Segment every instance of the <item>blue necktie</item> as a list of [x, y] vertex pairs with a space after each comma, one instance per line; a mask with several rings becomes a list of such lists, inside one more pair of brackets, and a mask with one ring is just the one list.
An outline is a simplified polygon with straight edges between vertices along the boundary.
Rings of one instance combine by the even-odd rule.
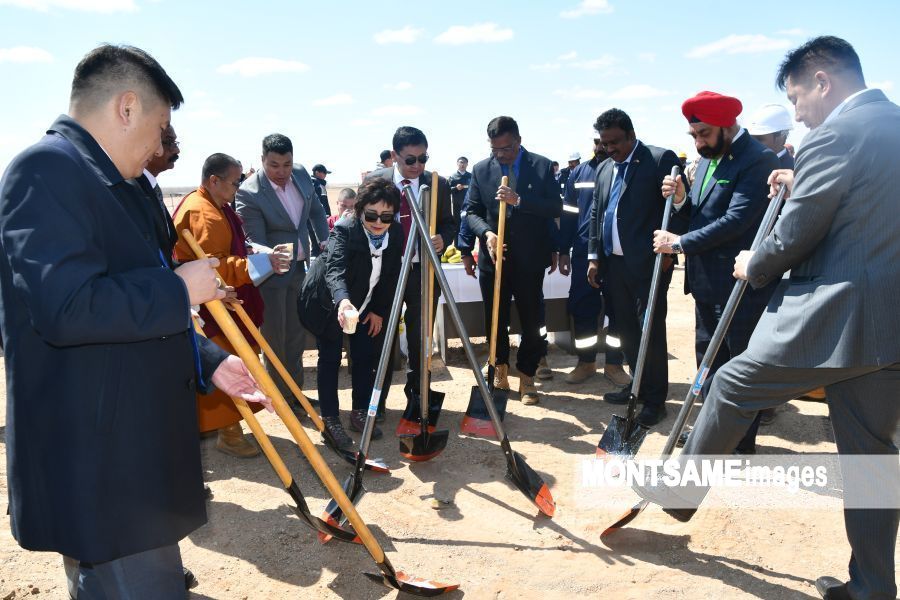
[[603, 226], [603, 242], [605, 255], [608, 256], [613, 252], [612, 229], [617, 207], [624, 184], [624, 178], [627, 167], [629, 163], [624, 162], [622, 163], [615, 163], [617, 171], [612, 187], [607, 207], [605, 212]]

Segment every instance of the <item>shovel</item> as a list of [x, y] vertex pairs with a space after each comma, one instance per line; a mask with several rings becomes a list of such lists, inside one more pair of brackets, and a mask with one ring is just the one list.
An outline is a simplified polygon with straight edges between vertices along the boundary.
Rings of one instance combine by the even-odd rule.
[[[597, 458], [603, 458], [609, 455], [615, 455], [627, 460], [634, 457], [645, 438], [649, 428], [636, 420], [636, 407], [650, 340], [662, 272], [662, 266], [664, 255], [661, 253], [656, 255], [650, 288], [644, 318], [638, 356], [631, 385], [626, 417], [614, 415], [599, 442], [596, 451]], [[674, 201], [674, 192], [666, 200], [660, 229], [667, 230]], [[680, 173], [680, 168], [676, 166], [671, 169], [671, 178], [676, 179]]]
[[[386, 327], [383, 345], [376, 372], [374, 385], [360, 441], [360, 447], [353, 472], [343, 481], [343, 490], [353, 505], [357, 504], [366, 492], [363, 483], [364, 458], [368, 452], [382, 390], [386, 376], [388, 361], [393, 346], [394, 336], [398, 326], [406, 286], [409, 276], [412, 259], [415, 250], [414, 237], [410, 236], [403, 255], [399, 280], [394, 295]], [[342, 505], [334, 498], [326, 507], [322, 517], [324, 521], [336, 525], [348, 519]], [[319, 541], [326, 544], [330, 539], [328, 535], [319, 534]], [[411, 189], [407, 188], [407, 199], [412, 197]]]
[[[346, 461], [355, 465], [356, 461], [356, 452], [340, 450], [336, 442], [313, 407], [287, 371], [272, 349], [241, 305], [235, 304], [232, 306], [244, 325], [292, 393], [305, 410], [327, 445]], [[390, 473], [386, 463], [381, 459], [367, 459], [364, 464], [364, 468], [378, 472]]]
[[[381, 547], [344, 492], [331, 470], [305, 432], [256, 354], [246, 341], [220, 300], [212, 300], [205, 304], [226, 337], [264, 392], [271, 400], [277, 414], [284, 423], [329, 493], [343, 509], [357, 536], [378, 566], [381, 574], [365, 573], [369, 578], [380, 581], [389, 587], [420, 596], [434, 596], [457, 589], [459, 584], [444, 584], [415, 577], [394, 569]], [[188, 229], [181, 234], [199, 258], [206, 256]], [[374, 404], [377, 409], [377, 396]]]
[[[321, 533], [335, 537], [343, 541], [361, 543], [355, 532], [327, 523], [312, 515], [301, 491], [268, 437], [244, 399], [232, 396], [231, 398], [241, 416], [247, 423], [269, 462], [285, 489], [295, 502], [294, 510], [298, 517], [313, 529]], [[205, 336], [194, 316], [194, 328], [197, 335]]]
[[[748, 284], [747, 280], [737, 280], [725, 306], [718, 324], [700, 364], [693, 383], [688, 392], [661, 454], [663, 461], [671, 455], [689, 417], [692, 408], [701, 391], [712, 364], [719, 350], [733, 318], [743, 294]], [[786, 187], [782, 184], [775, 198], [771, 201], [749, 250], [756, 250], [773, 229], [784, 201]], [[648, 505], [649, 501], [643, 499], [623, 513], [620, 518], [601, 533], [601, 537], [611, 534], [633, 521]]]
[[[501, 202], [498, 218], [497, 244], [494, 280], [487, 380], [490, 394], [499, 419], [502, 421], [505, 415], [510, 390], [495, 389], [496, 355], [496, 349], [498, 330], [499, 303], [502, 275], [505, 229], [507, 206]], [[498, 432], [493, 422], [492, 415], [488, 409], [480, 389], [476, 384], [470, 392], [470, 400], [460, 428], [461, 433], [483, 437], [498, 437]], [[501, 186], [508, 186], [508, 176], [503, 176], [501, 180]]]
[[[434, 294], [434, 276], [432, 264], [420, 256], [421, 289], [427, 292], [421, 303], [420, 320], [422, 335], [420, 347], [420, 379], [418, 433], [400, 435], [400, 454], [411, 461], [422, 462], [434, 458], [444, 450], [448, 442], [449, 434], [447, 430], [435, 431], [435, 427], [444, 397], [443, 393], [430, 391], [430, 373], [432, 350], [432, 306]], [[431, 189], [424, 185], [420, 191], [421, 209], [430, 216], [429, 235], [421, 235], [420, 246], [431, 245], [430, 237], [436, 233], [438, 172], [433, 172], [433, 185]], [[411, 210], [419, 210], [412, 206]], [[435, 412], [431, 412], [434, 406]]]
[[[547, 516], [552, 517], [555, 512], [555, 503], [548, 487], [537, 472], [532, 469], [521, 455], [513, 451], [502, 426], [500, 416], [492, 398], [490, 391], [479, 366], [448, 281], [433, 247], [425, 239], [425, 226], [424, 219], [417, 206], [413, 206], [411, 212], [417, 228], [423, 238], [422, 249], [433, 266], [453, 322], [461, 338], [468, 362], [476, 379], [483, 403], [488, 413], [507, 462], [507, 478]], [[407, 193], [411, 195], [411, 189], [407, 187]]]

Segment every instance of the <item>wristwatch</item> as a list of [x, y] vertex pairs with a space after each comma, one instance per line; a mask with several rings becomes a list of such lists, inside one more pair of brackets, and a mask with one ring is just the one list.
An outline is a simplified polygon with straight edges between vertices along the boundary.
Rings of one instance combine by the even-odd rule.
[[679, 241], [678, 241], [671, 243], [671, 248], [673, 253], [676, 254], [682, 254], [683, 250], [681, 245]]

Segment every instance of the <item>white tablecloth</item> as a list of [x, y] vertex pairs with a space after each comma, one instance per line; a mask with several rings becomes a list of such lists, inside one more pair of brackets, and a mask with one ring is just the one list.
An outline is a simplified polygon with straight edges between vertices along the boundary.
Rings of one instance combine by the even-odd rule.
[[[464, 266], [460, 264], [453, 264], [443, 263], [442, 266], [452, 292], [453, 296], [457, 303], [482, 302], [478, 279], [466, 275]], [[544, 299], [568, 298], [571, 276], [562, 276], [557, 269], [551, 275], [545, 275], [543, 286]], [[444, 298], [442, 294], [439, 303], [444, 304]]]

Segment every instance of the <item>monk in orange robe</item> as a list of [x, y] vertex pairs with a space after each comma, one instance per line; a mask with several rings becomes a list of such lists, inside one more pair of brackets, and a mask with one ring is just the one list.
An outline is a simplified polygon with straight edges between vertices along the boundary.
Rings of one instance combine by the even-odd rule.
[[[238, 298], [257, 327], [263, 322], [263, 300], [256, 287], [273, 274], [286, 271], [290, 265], [290, 255], [278, 247], [267, 253], [248, 253], [240, 218], [231, 207], [242, 177], [241, 163], [226, 154], [216, 153], [207, 158], [203, 167], [201, 186], [182, 200], [173, 218], [177, 231], [189, 230], [206, 253], [219, 259], [218, 274], [225, 284], [234, 287]], [[217, 450], [238, 457], [251, 457], [259, 454], [259, 450], [245, 438], [240, 424], [241, 418], [231, 399], [223, 391], [215, 390], [209, 394], [196, 396], [200, 432], [218, 431]], [[227, 352], [236, 353], [204, 306], [200, 307], [204, 334]], [[180, 238], [174, 249], [175, 259], [182, 262], [196, 259], [186, 241]], [[237, 324], [251, 344], [255, 346], [253, 339], [238, 319]], [[252, 410], [258, 411], [261, 407], [255, 406]]]

